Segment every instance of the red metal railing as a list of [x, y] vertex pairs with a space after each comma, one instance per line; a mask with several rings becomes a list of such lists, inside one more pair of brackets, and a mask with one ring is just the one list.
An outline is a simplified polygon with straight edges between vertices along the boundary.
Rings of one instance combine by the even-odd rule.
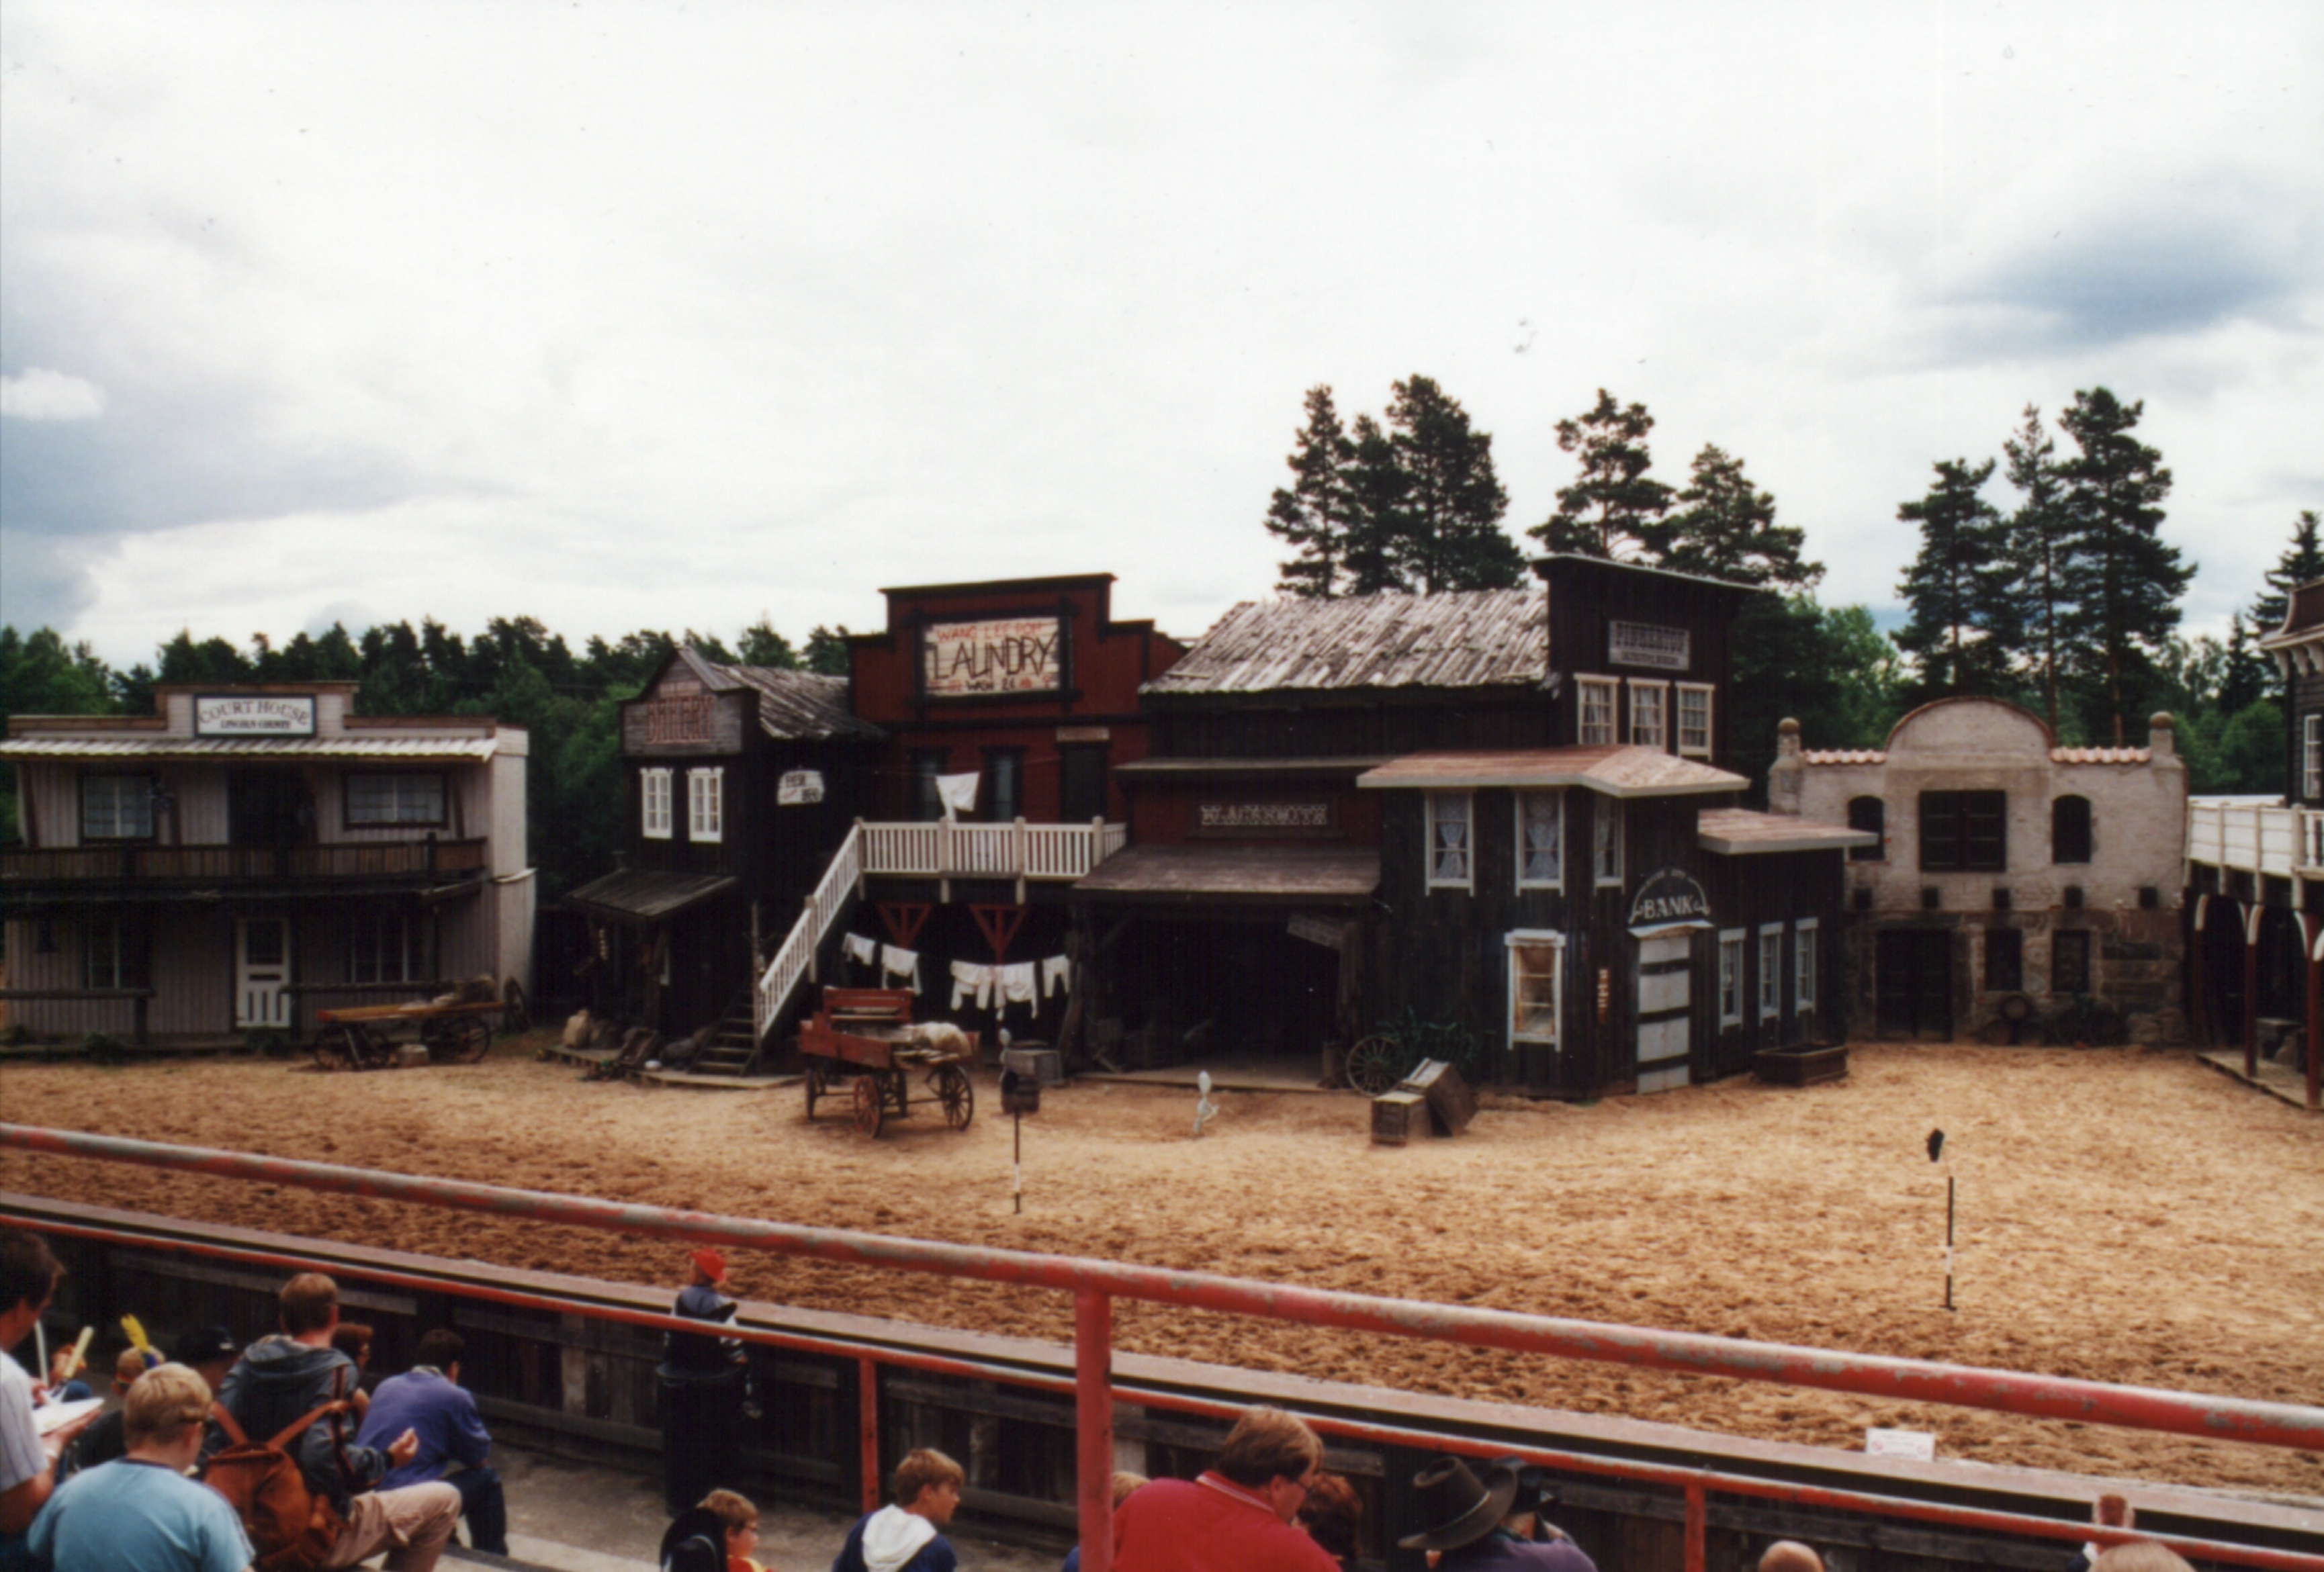
[[[1351, 1330], [1830, 1390], [2310, 1450], [2324, 1448], [2324, 1409], [2160, 1390], [1345, 1293], [1122, 1264], [848, 1232], [79, 1133], [0, 1124], [0, 1148], [102, 1160], [699, 1245], [753, 1249], [846, 1264], [921, 1272], [1074, 1293], [1079, 1524], [1084, 1567], [1110, 1572], [1111, 1458], [1111, 1301], [1116, 1297]], [[1688, 1492], [1687, 1568], [1702, 1572], [1703, 1546], [1701, 1494], [1711, 1489], [1840, 1506], [1888, 1500], [1716, 1474], [1542, 1454], [1554, 1465], [1678, 1485]], [[2058, 1538], [2101, 1538], [2085, 1526], [1911, 1502], [1899, 1513]], [[2324, 1559], [2239, 1547], [2193, 1545], [2188, 1553], [2247, 1566], [2324, 1567]], [[606, 1318], [659, 1327], [674, 1319], [608, 1308]], [[757, 1333], [757, 1339], [808, 1347], [813, 1340]], [[520, 1304], [532, 1297], [476, 1289], [478, 1295]], [[1379, 1428], [1333, 1423], [1322, 1428], [1370, 1436]]]

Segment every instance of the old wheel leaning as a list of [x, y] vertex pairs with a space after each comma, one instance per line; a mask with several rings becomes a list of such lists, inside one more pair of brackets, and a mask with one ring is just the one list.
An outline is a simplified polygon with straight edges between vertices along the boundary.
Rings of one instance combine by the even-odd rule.
[[1348, 1052], [1345, 1072], [1350, 1085], [1370, 1096], [1377, 1096], [1392, 1089], [1401, 1077], [1402, 1055], [1397, 1045], [1388, 1037], [1375, 1035], [1360, 1040]]
[[937, 1072], [935, 1088], [947, 1126], [955, 1131], [966, 1129], [972, 1120], [973, 1112], [973, 1086], [967, 1074], [957, 1066], [946, 1066]]
[[854, 1078], [852, 1089], [853, 1113], [856, 1127], [868, 1137], [877, 1137], [881, 1130], [884, 1111], [884, 1098], [879, 1077], [866, 1074]]
[[357, 1062], [357, 1047], [354, 1041], [353, 1029], [345, 1025], [327, 1028], [316, 1040], [311, 1048], [312, 1057], [318, 1067], [327, 1071], [350, 1070]]
[[469, 1018], [453, 1024], [444, 1035], [442, 1056], [445, 1062], [460, 1064], [472, 1064], [481, 1062], [488, 1053], [493, 1029], [486, 1019]]

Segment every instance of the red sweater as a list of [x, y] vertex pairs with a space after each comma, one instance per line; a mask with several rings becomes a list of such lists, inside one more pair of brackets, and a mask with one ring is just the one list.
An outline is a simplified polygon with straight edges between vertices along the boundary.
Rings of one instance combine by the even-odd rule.
[[1337, 1564], [1300, 1528], [1280, 1521], [1264, 1497], [1211, 1471], [1195, 1482], [1170, 1479], [1157, 1480], [1133, 1492], [1113, 1516], [1116, 1572], [1338, 1572]]

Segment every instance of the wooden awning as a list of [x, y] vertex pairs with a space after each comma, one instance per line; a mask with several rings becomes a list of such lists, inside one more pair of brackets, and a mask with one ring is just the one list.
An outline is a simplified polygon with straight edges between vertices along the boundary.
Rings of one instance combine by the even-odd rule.
[[733, 877], [682, 874], [655, 870], [621, 869], [576, 887], [565, 896], [566, 904], [588, 915], [634, 924], [657, 924], [738, 886]]
[[1180, 905], [1205, 902], [1296, 905], [1357, 905], [1368, 902], [1379, 881], [1379, 857], [1374, 849], [1222, 845], [1133, 846], [1114, 854], [1074, 885], [1074, 894], [1110, 903]]

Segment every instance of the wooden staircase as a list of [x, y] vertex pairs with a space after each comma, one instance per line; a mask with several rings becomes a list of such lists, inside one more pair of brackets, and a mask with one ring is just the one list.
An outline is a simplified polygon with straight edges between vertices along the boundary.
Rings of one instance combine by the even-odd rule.
[[743, 1078], [755, 1073], [764, 1054], [753, 1016], [754, 988], [748, 984], [735, 994], [690, 1070], [695, 1075]]

